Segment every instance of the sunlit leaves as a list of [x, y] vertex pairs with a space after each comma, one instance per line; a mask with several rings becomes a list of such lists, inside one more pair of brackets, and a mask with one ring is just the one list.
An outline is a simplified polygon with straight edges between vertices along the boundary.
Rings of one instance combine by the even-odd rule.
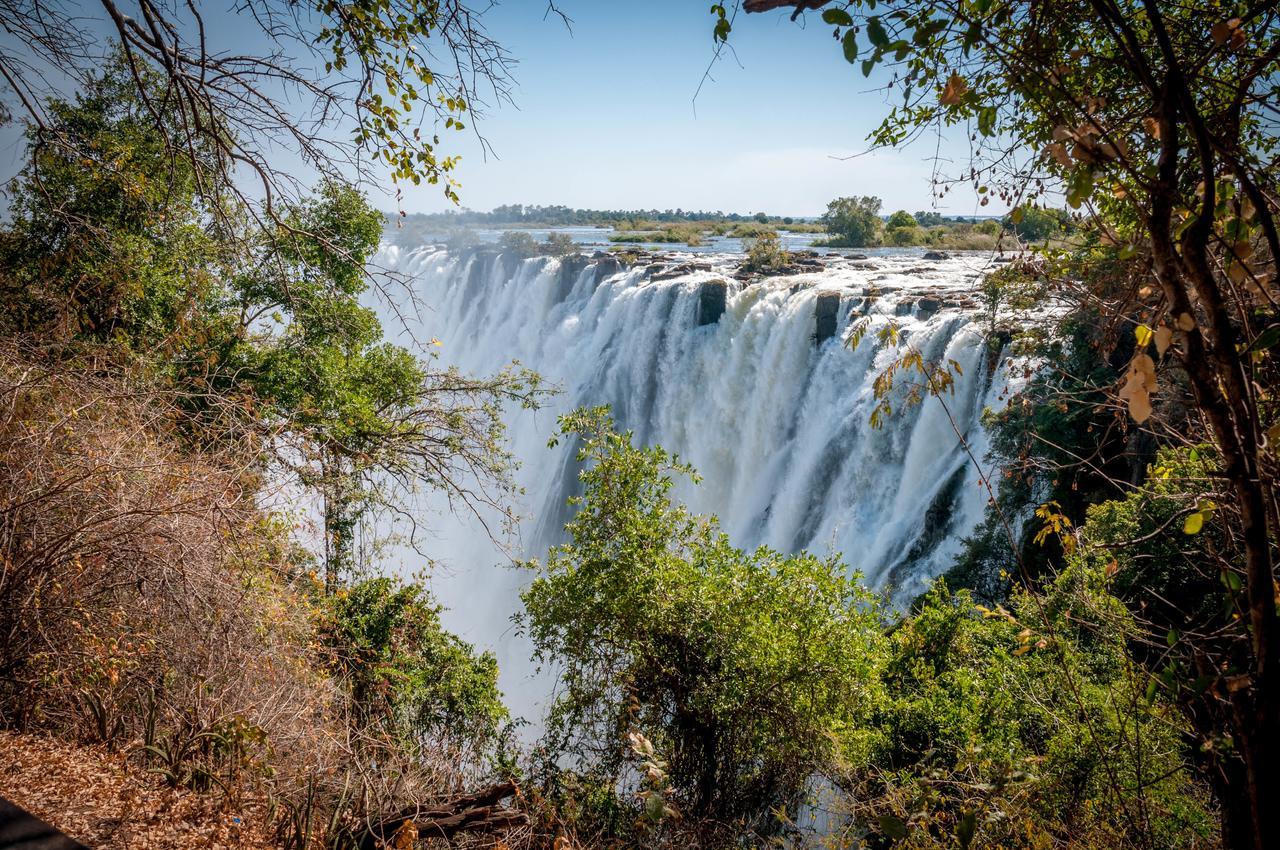
[[1186, 517], [1183, 526], [1183, 532], [1188, 535], [1194, 535], [1199, 533], [1212, 517], [1217, 505], [1212, 501], [1206, 500], [1196, 504], [1196, 509]]
[[711, 12], [716, 18], [713, 29], [713, 38], [718, 42], [723, 43], [727, 41], [732, 29], [732, 24], [729, 18], [726, 7], [722, 4], [715, 4], [710, 7]]

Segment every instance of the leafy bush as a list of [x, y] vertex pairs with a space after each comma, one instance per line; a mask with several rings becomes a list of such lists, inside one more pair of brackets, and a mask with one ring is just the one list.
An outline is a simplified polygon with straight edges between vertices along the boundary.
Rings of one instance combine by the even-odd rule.
[[484, 747], [494, 742], [507, 715], [497, 688], [497, 665], [492, 653], [476, 654], [471, 647], [441, 627], [438, 609], [422, 586], [384, 577], [363, 580], [324, 599], [319, 630], [329, 650], [333, 669], [346, 684], [364, 723], [378, 722], [414, 741], [433, 741], [452, 747]]
[[568, 528], [570, 542], [551, 551], [523, 596], [526, 610], [519, 619], [535, 645], [538, 659], [560, 670], [560, 694], [548, 721], [551, 751], [575, 757], [575, 764], [613, 784], [626, 778], [620, 738], [629, 729], [643, 734], [667, 762], [676, 805], [690, 814], [768, 831], [778, 828], [769, 813], [774, 806], [794, 810], [812, 773], [866, 746], [857, 730], [876, 699], [876, 648], [880, 640], [877, 606], [836, 561], [808, 555], [786, 556], [763, 548], [748, 554], [732, 547], [713, 519], [695, 516], [670, 501], [671, 474], [687, 472], [659, 448], [637, 448], [629, 433], [615, 433], [604, 409], [581, 410], [561, 419], [561, 434], [581, 440], [583, 494]]
[[553, 256], [564, 256], [578, 252], [579, 248], [570, 235], [562, 232], [550, 232], [540, 248], [541, 253]]
[[516, 259], [523, 259], [535, 256], [539, 253], [538, 244], [531, 234], [522, 230], [511, 230], [503, 232], [499, 240], [498, 245], [503, 254], [510, 256]]
[[1149, 698], [1146, 679], [1128, 660], [1127, 639], [1135, 632], [1132, 620], [1108, 590], [1104, 569], [1080, 559], [1041, 596], [1017, 594], [1008, 609], [975, 607], [967, 596], [937, 585], [892, 632], [884, 666], [884, 702], [873, 721], [882, 747], [843, 777], [854, 830], [870, 828], [898, 848], [1095, 847], [1210, 847], [1215, 826], [1205, 791], [1193, 783], [1176, 720], [1167, 703]]
[[908, 225], [895, 227], [891, 225], [885, 232], [883, 241], [888, 245], [895, 246], [908, 246], [924, 244], [927, 234], [912, 222]]
[[781, 248], [781, 242], [776, 232], [767, 231], [745, 241], [746, 258], [742, 266], [744, 270], [765, 274], [774, 273], [784, 270], [789, 260], [789, 255]]

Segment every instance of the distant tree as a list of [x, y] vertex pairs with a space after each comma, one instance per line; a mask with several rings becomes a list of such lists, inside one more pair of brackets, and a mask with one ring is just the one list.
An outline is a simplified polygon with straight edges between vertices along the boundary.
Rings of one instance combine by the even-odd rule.
[[1040, 242], [1063, 232], [1063, 218], [1067, 216], [1066, 212], [1037, 206], [1033, 204], [1023, 204], [1004, 217], [1003, 224], [1026, 242]]
[[783, 225], [790, 225], [794, 223], [794, 218], [789, 216], [782, 218]]
[[756, 212], [753, 217], [756, 221], [763, 224], [768, 222], [769, 218], [767, 214], [763, 212]]
[[881, 205], [881, 199], [870, 196], [861, 197], [843, 197], [830, 202], [826, 212], [821, 219], [827, 230], [845, 245], [852, 247], [863, 247], [875, 244], [881, 223], [879, 216]]
[[944, 218], [941, 213], [934, 211], [917, 211], [913, 217], [918, 225], [922, 227], [932, 227], [944, 224]]
[[904, 210], [899, 210], [892, 214], [888, 219], [886, 223], [886, 227], [891, 228], [907, 228], [914, 227], [917, 223], [915, 218], [909, 213]]
[[579, 247], [569, 234], [561, 232], [550, 232], [540, 248], [542, 253], [554, 256], [563, 256], [579, 252]]
[[925, 240], [925, 232], [915, 224], [913, 219], [910, 225], [885, 228], [883, 240], [886, 244], [900, 247], [904, 247], [923, 244]]
[[504, 254], [519, 259], [535, 256], [539, 253], [539, 247], [537, 242], [529, 232], [521, 230], [510, 230], [503, 233], [499, 240], [499, 247]]

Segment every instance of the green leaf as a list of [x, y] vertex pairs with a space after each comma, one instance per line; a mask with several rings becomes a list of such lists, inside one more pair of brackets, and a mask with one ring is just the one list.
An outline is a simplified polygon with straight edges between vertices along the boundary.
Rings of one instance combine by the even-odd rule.
[[889, 44], [889, 39], [885, 30], [878, 17], [872, 17], [868, 19], [867, 28], [867, 34], [870, 41], [873, 45], [880, 48], [886, 48]]
[[864, 76], [865, 77], [869, 76], [876, 63], [876, 57], [872, 57], [863, 61], [861, 69]]
[[956, 830], [956, 836], [959, 841], [962, 850], [967, 850], [971, 843], [976, 831], [976, 813], [972, 811], [967, 811], [961, 817], [957, 823]]
[[822, 20], [826, 23], [837, 26], [852, 26], [854, 22], [848, 12], [842, 9], [828, 9], [823, 11], [822, 16]]
[[845, 59], [851, 64], [856, 61], [858, 54], [858, 48], [855, 30], [847, 30], [842, 37], [842, 46]]
[[994, 127], [997, 116], [997, 111], [995, 107], [986, 107], [979, 111], [978, 118], [978, 127], [981, 134], [986, 137], [994, 136]]
[[1249, 352], [1256, 351], [1269, 350], [1280, 344], [1280, 323], [1272, 325], [1264, 330], [1253, 340], [1248, 349]]
[[892, 840], [900, 840], [905, 838], [907, 834], [907, 826], [903, 821], [894, 816], [887, 814], [883, 814], [878, 819], [879, 832]]

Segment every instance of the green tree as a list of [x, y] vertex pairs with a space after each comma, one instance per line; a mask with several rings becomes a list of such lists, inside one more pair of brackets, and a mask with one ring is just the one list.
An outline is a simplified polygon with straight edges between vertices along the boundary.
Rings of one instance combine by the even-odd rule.
[[1003, 219], [1004, 226], [1011, 230], [1026, 242], [1040, 242], [1064, 232], [1064, 223], [1065, 211], [1043, 208], [1028, 203], [1017, 208]]
[[645, 735], [669, 763], [670, 782], [680, 808], [725, 822], [740, 818], [757, 830], [776, 829], [770, 808], [794, 809], [811, 774], [838, 758], [859, 751], [858, 720], [876, 700], [875, 663], [880, 636], [877, 606], [836, 561], [808, 555], [786, 556], [763, 548], [750, 553], [733, 548], [713, 520], [691, 514], [671, 502], [672, 473], [690, 473], [659, 448], [636, 448], [629, 433], [615, 432], [604, 408], [579, 411], [561, 419], [561, 435], [579, 440], [584, 493], [567, 528], [571, 542], [552, 549], [523, 596], [522, 626], [533, 640], [539, 660], [559, 668], [561, 689], [549, 720], [554, 752], [565, 752], [615, 782], [621, 778], [623, 734], [630, 729]]
[[153, 115], [134, 93], [134, 85], [118, 60], [92, 79], [75, 99], [48, 103], [46, 127], [27, 130], [28, 163], [9, 186], [11, 222], [0, 234], [2, 322], [9, 331], [34, 332], [59, 341], [79, 338], [118, 343], [140, 351], [172, 352], [179, 340], [174, 331], [198, 319], [217, 294], [216, 273], [226, 254], [208, 227], [209, 209], [200, 193], [201, 182], [218, 169], [219, 158], [203, 149], [197, 162], [169, 157]]
[[835, 238], [831, 243], [847, 247], [865, 247], [875, 245], [881, 225], [880, 215], [881, 199], [869, 196], [861, 197], [842, 197], [830, 202], [821, 222]]
[[[327, 585], [331, 590], [354, 569], [355, 527], [372, 507], [402, 505], [422, 486], [443, 489], [463, 507], [509, 509], [511, 456], [502, 448], [502, 406], [535, 402], [541, 391], [532, 372], [513, 371], [472, 379], [386, 341], [374, 311], [360, 302], [373, 282], [366, 265], [381, 239], [383, 220], [357, 189], [337, 181], [325, 181], [313, 196], [279, 208], [279, 223], [271, 228], [249, 224], [250, 212], [232, 193], [216, 191], [223, 174], [213, 163], [197, 173], [186, 158], [171, 156], [146, 102], [138, 98], [128, 70], [117, 65], [107, 69], [75, 103], [52, 102], [54, 140], [33, 131], [28, 146], [31, 162], [12, 186], [14, 221], [0, 232], [0, 287], [8, 297], [0, 314], [7, 329], [56, 340], [66, 349], [95, 344], [143, 365], [181, 391], [194, 441], [219, 440], [249, 431], [263, 435], [263, 466], [289, 471], [322, 497]], [[204, 201], [216, 196], [225, 209], [215, 216]], [[99, 151], [97, 158], [71, 157], [80, 148]]]
[[899, 210], [892, 214], [886, 221], [886, 227], [891, 228], [910, 228], [915, 227], [917, 223], [915, 218], [909, 213], [904, 210]]

